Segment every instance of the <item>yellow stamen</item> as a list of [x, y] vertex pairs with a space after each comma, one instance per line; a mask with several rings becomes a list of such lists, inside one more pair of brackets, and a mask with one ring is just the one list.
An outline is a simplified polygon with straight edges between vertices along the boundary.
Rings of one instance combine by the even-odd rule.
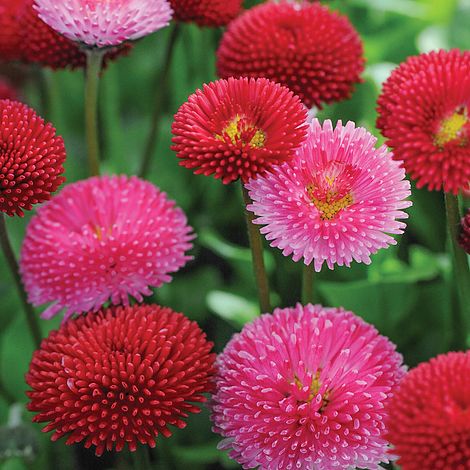
[[[322, 385], [320, 380], [321, 370], [318, 370], [312, 380], [310, 387], [310, 391], [308, 399], [309, 404], [318, 394], [320, 390]], [[330, 392], [327, 390], [322, 396], [322, 404], [319, 411], [322, 412], [329, 402], [329, 398]], [[294, 375], [294, 382], [300, 391], [305, 387], [297, 375]]]
[[[324, 200], [320, 200], [315, 197], [315, 186], [310, 184], [307, 188], [307, 192], [311, 200], [320, 213], [322, 220], [333, 220], [339, 212], [344, 209], [353, 204], [353, 198], [350, 192], [337, 200], [337, 192], [332, 190], [328, 191]], [[326, 177], [328, 183], [331, 187], [332, 185], [331, 181]]]
[[456, 112], [451, 116], [447, 118], [442, 121], [441, 126], [439, 130], [435, 136], [435, 142], [437, 146], [442, 147], [446, 144], [462, 137], [461, 132], [463, 128], [468, 122], [468, 118], [465, 112]]
[[[218, 133], [215, 137], [219, 140], [224, 141], [224, 135], [227, 135], [232, 143], [235, 144], [240, 141], [244, 144], [248, 143], [250, 147], [261, 148], [265, 147], [266, 136], [264, 132], [246, 123], [247, 122], [238, 115], [223, 129], [221, 136]], [[251, 136], [249, 142], [245, 142], [243, 139], [246, 133]]]

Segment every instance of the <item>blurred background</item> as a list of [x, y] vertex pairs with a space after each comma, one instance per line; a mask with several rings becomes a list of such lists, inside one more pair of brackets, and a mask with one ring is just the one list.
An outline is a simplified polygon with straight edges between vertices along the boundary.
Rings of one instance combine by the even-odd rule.
[[[160, 187], [185, 210], [198, 236], [192, 253], [194, 260], [174, 276], [173, 282], [160, 288], [147, 301], [169, 306], [197, 321], [215, 343], [217, 352], [221, 351], [233, 333], [259, 314], [243, 215], [240, 185], [223, 186], [219, 181], [194, 175], [180, 166], [170, 148], [172, 115], [194, 90], [215, 78], [215, 51], [223, 31], [183, 24], [175, 50], [158, 141], [148, 179]], [[360, 315], [396, 343], [409, 367], [452, 348], [461, 332], [451, 326], [455, 292], [451, 282], [451, 263], [446, 251], [446, 232], [443, 199], [440, 193], [414, 189], [407, 232], [398, 241], [398, 245], [374, 256], [371, 267], [355, 264], [350, 268], [325, 269], [315, 278], [315, 299], [326, 306], [342, 306]], [[323, 109], [319, 114], [320, 119], [352, 120], [379, 136], [375, 126], [377, 97], [383, 81], [394, 67], [409, 56], [435, 49], [470, 46], [470, 0], [337, 0], [324, 2], [348, 16], [364, 40], [367, 64], [363, 83], [357, 87], [352, 99]], [[53, 444], [38, 426], [30, 424], [30, 414], [23, 410], [26, 402], [24, 378], [33, 350], [19, 301], [4, 260], [0, 254], [0, 384], [4, 389], [0, 396], [0, 470], [126, 468], [126, 457], [107, 455], [98, 461], [89, 452], [67, 447], [61, 442]], [[100, 117], [102, 128], [103, 172], [136, 174], [150, 126], [156, 83], [170, 29], [166, 28], [138, 42], [128, 56], [109, 64], [102, 79]], [[65, 140], [67, 151], [66, 176], [69, 183], [87, 177], [83, 122], [83, 71], [41, 71], [24, 67], [14, 71], [15, 81], [21, 88], [21, 98], [54, 124]], [[193, 470], [240, 468], [215, 448], [219, 438], [211, 432], [207, 409], [190, 419], [186, 430], [176, 430], [172, 439], [161, 439], [155, 453], [160, 469], [175, 470], [191, 465]], [[286, 307], [294, 305], [300, 298], [301, 267], [275, 249], [269, 249], [265, 254], [273, 290], [273, 305]], [[22, 219], [17, 217], [7, 220], [14, 248], [18, 253], [30, 215]], [[43, 76], [49, 103], [46, 110], [38, 88], [38, 75]], [[45, 334], [60, 323], [58, 319], [41, 322]], [[245, 2], [247, 8], [259, 2]]]

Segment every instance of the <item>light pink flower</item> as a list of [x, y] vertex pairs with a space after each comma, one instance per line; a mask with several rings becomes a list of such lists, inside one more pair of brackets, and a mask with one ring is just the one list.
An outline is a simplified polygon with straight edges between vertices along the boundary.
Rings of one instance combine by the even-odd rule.
[[385, 405], [392, 395], [392, 391], [404, 374], [401, 355], [395, 351], [395, 347], [387, 338], [380, 336], [375, 328], [350, 312], [339, 309], [299, 304], [294, 308], [276, 309], [272, 315], [266, 314], [245, 326], [241, 333], [235, 335], [217, 361], [216, 391], [212, 403], [212, 416], [215, 431], [226, 437], [219, 447], [232, 450], [229, 455], [247, 469], [258, 467], [262, 470], [329, 470], [333, 468], [360, 468], [376, 469], [381, 461], [388, 461], [387, 444], [384, 435]]
[[103, 47], [119, 45], [125, 41], [138, 39], [168, 25], [171, 19], [173, 12], [168, 0], [35, 0], [36, 7], [39, 17], [52, 28], [69, 39], [83, 43], [89, 46]]
[[370, 263], [370, 255], [397, 242], [390, 234], [402, 234], [406, 225], [396, 219], [408, 218], [402, 209], [409, 207], [410, 185], [404, 178], [406, 173], [385, 146], [375, 149], [376, 138], [363, 128], [356, 128], [352, 121], [343, 126], [340, 120], [334, 130], [329, 119], [322, 125], [315, 119], [311, 124], [309, 136], [294, 158], [281, 165], [272, 168], [272, 172], [250, 181], [247, 185], [253, 203], [247, 207], [259, 217], [254, 222], [266, 226], [260, 229], [271, 242], [271, 246], [280, 248], [285, 256], [292, 255], [295, 262], [303, 258], [307, 266], [313, 261], [316, 272], [320, 270], [325, 261], [331, 270], [335, 264], [350, 266], [351, 261]]
[[175, 272], [191, 258], [184, 253], [191, 248], [192, 231], [183, 212], [155, 186], [136, 177], [117, 176], [92, 178], [69, 185], [47, 204], [40, 208], [29, 224], [21, 253], [20, 268], [29, 300], [34, 305], [53, 303], [42, 315], [48, 319], [65, 308], [66, 318], [73, 314], [98, 310], [108, 299], [113, 304], [129, 305], [129, 296], [135, 297], [139, 302], [152, 293], [149, 287], [158, 287], [172, 279], [169, 273]]

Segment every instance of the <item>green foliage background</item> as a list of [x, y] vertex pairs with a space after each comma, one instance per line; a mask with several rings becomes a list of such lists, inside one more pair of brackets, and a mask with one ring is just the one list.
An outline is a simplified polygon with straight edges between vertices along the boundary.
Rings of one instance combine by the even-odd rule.
[[[157, 290], [148, 301], [170, 306], [198, 321], [221, 351], [232, 334], [258, 313], [242, 210], [239, 185], [224, 186], [214, 179], [197, 176], [178, 166], [176, 157], [169, 148], [172, 116], [193, 90], [215, 78], [215, 51], [222, 32], [183, 24], [183, 31], [176, 47], [161, 129], [149, 179], [162, 188], [185, 210], [198, 236], [193, 250], [194, 260], [175, 276], [173, 282]], [[449, 257], [446, 253], [446, 233], [442, 194], [414, 190], [408, 229], [395, 247], [377, 254], [369, 267], [362, 265], [322, 272], [316, 279], [316, 299], [327, 306], [344, 306], [362, 316], [395, 342], [410, 366], [452, 348], [461, 331], [453, 326], [453, 306], [456, 302]], [[349, 16], [364, 40], [367, 63], [364, 83], [358, 86], [351, 100], [323, 109], [320, 118], [352, 120], [375, 133], [375, 105], [381, 84], [395, 65], [412, 55], [433, 49], [455, 47], [468, 48], [470, 41], [470, 0], [334, 0], [326, 3]], [[129, 56], [110, 64], [103, 77], [100, 114], [103, 137], [103, 172], [136, 174], [148, 131], [152, 108], [156, 75], [162, 62], [169, 28], [140, 41]], [[0, 470], [96, 468], [126, 468], [127, 455], [117, 460], [109, 456], [98, 462], [88, 454], [49, 441], [49, 436], [39, 434], [40, 427], [29, 424], [31, 415], [23, 412], [24, 426], [16, 438], [8, 428], [0, 429]], [[24, 377], [33, 349], [18, 299], [4, 261], [0, 256], [0, 381], [10, 398], [22, 404], [26, 402]], [[66, 176], [69, 183], [86, 177], [83, 119], [83, 72], [55, 71], [45, 70], [51, 105], [48, 116], [65, 140], [68, 153]], [[239, 467], [216, 449], [218, 437], [211, 433], [207, 410], [191, 418], [186, 430], [176, 430], [173, 439], [160, 441], [157, 451], [161, 469], [183, 468], [189, 464], [196, 470]], [[278, 306], [291, 306], [299, 300], [301, 266], [282, 256], [278, 250], [269, 249], [266, 255], [272, 281], [274, 303]], [[33, 461], [16, 458], [1, 459], [5, 449], [31, 444], [37, 438], [37, 456]], [[20, 248], [29, 215], [22, 219], [8, 219], [8, 226], [16, 251]], [[31, 80], [24, 90], [25, 100], [40, 111], [41, 105], [35, 81]], [[4, 396], [0, 396], [0, 426], [8, 423], [9, 406]], [[45, 334], [61, 322], [57, 319], [41, 323]]]

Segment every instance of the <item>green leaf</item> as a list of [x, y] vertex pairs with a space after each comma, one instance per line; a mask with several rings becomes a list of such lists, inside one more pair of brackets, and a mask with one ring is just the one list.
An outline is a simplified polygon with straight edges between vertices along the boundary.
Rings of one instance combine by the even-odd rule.
[[230, 293], [219, 291], [211, 291], [207, 297], [207, 303], [210, 309], [216, 314], [227, 321], [239, 330], [241, 328], [247, 323], [259, 316], [259, 309], [256, 304], [236, 295]]

